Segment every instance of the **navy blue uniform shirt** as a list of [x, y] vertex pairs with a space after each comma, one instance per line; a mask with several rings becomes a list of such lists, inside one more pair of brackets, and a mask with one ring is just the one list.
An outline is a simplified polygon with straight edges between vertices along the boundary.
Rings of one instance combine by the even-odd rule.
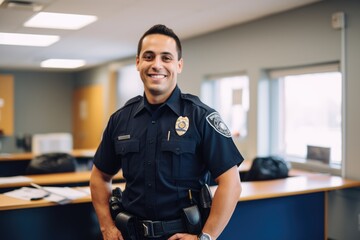
[[202, 186], [209, 181], [209, 171], [214, 179], [232, 167], [241, 163], [243, 158], [236, 147], [227, 128], [216, 111], [202, 103], [198, 97], [188, 94], [182, 94], [177, 86], [169, 99], [154, 111], [143, 96], [138, 96], [130, 100], [120, 109], [112, 115], [104, 132], [103, 137], [94, 158], [94, 163], [97, 168], [108, 174], [116, 174], [121, 168], [126, 182], [126, 188], [123, 194], [123, 204], [126, 210], [142, 219], [157, 220], [167, 220], [180, 218], [182, 208], [190, 206], [189, 193], [189, 188], [195, 196]]

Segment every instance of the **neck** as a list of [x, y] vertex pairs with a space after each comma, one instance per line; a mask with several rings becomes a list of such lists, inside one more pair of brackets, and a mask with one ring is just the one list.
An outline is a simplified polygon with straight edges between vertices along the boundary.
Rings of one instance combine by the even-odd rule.
[[169, 96], [158, 95], [146, 94], [145, 92], [147, 100], [150, 104], [154, 105], [164, 103], [167, 99]]
[[165, 94], [155, 94], [157, 93], [150, 91], [152, 90], [145, 90], [145, 95], [147, 99], [148, 103], [153, 104], [161, 104], [165, 102], [171, 95], [173, 91], [174, 91], [176, 86], [172, 89], [172, 91], [164, 93]]

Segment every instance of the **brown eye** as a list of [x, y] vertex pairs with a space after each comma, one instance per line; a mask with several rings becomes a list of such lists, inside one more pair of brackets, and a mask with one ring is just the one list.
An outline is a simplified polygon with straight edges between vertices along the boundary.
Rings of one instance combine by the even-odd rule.
[[149, 61], [153, 59], [153, 55], [149, 53], [147, 53], [143, 55], [143, 59], [146, 61]]
[[164, 62], [168, 62], [172, 61], [172, 57], [167, 55], [163, 56], [162, 58]]

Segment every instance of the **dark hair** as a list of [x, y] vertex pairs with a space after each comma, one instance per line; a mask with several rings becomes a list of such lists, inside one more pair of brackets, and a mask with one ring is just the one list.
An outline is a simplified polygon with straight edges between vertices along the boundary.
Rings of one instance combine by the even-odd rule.
[[160, 34], [168, 36], [174, 39], [175, 40], [178, 54], [178, 59], [179, 61], [182, 57], [182, 48], [181, 43], [178, 37], [174, 32], [173, 30], [161, 24], [157, 24], [152, 27], [143, 34], [138, 43], [137, 55], [139, 56], [142, 48], [142, 43], [144, 38], [149, 35], [154, 34]]

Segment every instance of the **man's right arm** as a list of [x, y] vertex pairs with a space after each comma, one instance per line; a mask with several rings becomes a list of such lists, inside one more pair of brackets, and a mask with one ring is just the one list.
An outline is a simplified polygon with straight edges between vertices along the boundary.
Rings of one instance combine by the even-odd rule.
[[121, 240], [123, 239], [120, 232], [116, 227], [111, 216], [109, 205], [109, 200], [111, 196], [112, 190], [112, 175], [109, 175], [101, 171], [94, 165], [91, 173], [90, 182], [90, 186], [92, 201], [94, 207], [97, 215], [103, 237], [104, 240]]

